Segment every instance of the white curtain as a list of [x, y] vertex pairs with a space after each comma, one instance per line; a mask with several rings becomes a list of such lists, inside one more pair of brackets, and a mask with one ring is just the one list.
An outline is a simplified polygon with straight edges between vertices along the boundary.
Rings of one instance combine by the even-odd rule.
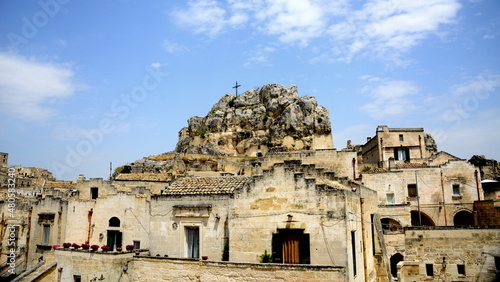
[[197, 227], [189, 227], [187, 228], [186, 229], [186, 233], [187, 253], [187, 257], [190, 258], [199, 258], [199, 228]]

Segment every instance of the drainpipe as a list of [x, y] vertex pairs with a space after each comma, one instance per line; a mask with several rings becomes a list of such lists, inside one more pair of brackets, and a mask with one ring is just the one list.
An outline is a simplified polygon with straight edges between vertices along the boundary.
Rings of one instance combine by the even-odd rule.
[[479, 171], [475, 170], [474, 174], [476, 182], [477, 196], [479, 202], [481, 200], [480, 196], [480, 192], [479, 179], [478, 172]]
[[[366, 244], [365, 231], [364, 212], [364, 198], [360, 198], [360, 205], [361, 219], [362, 235], [363, 255], [364, 269], [365, 281], [369, 281], [368, 277], [369, 279], [367, 264], [367, 253]], [[372, 248], [374, 247], [373, 245]]]
[[443, 174], [442, 170], [440, 170], [441, 186], [442, 194], [442, 198], [443, 208], [444, 216], [445, 226], [447, 226], [447, 217], [446, 204], [445, 200], [444, 185]]
[[92, 221], [93, 209], [92, 207], [88, 213], [88, 238], [86, 242], [86, 244], [90, 244], [91, 231], [92, 225]]
[[63, 207], [61, 206], [59, 211], [58, 212], [58, 227], [57, 240], [57, 244], [61, 244], [61, 237], [62, 221], [62, 211]]

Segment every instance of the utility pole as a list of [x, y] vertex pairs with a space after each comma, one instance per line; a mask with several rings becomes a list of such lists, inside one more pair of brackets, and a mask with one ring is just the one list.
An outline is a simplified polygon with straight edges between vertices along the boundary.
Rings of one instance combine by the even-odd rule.
[[416, 169], [415, 172], [416, 188], [417, 199], [418, 211], [419, 222], [419, 226], [422, 226], [421, 212], [420, 207], [420, 199], [418, 185], [418, 177]]

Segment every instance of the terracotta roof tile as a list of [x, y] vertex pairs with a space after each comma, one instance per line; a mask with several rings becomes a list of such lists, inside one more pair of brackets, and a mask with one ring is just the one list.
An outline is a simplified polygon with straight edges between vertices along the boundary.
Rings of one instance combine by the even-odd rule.
[[168, 195], [195, 195], [218, 194], [232, 194], [235, 190], [243, 187], [252, 181], [252, 177], [248, 176], [222, 176], [218, 177], [186, 177], [180, 178], [173, 182], [170, 186], [166, 188], [163, 194]]

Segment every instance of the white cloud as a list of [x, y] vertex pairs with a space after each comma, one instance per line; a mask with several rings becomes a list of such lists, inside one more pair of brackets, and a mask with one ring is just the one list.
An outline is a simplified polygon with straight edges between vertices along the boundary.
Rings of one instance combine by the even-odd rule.
[[275, 48], [267, 46], [267, 47], [262, 46], [258, 46], [253, 50], [251, 51], [250, 56], [247, 60], [248, 61], [243, 64], [244, 67], [247, 67], [258, 64], [269, 64], [269, 57], [275, 50]]
[[151, 67], [156, 69], [160, 67], [161, 67], [161, 63], [157, 62], [152, 63], [150, 65]]
[[224, 26], [227, 24], [225, 18], [226, 11], [219, 5], [217, 1], [211, 0], [198, 0], [194, 1], [189, 1], [188, 5], [188, 9], [177, 9], [172, 14], [177, 22], [179, 24], [193, 29], [195, 33], [202, 33], [206, 34], [210, 37], [214, 37], [223, 30]]
[[419, 93], [419, 89], [412, 81], [405, 81], [381, 79], [370, 77], [368, 81], [372, 81], [368, 86], [363, 87], [361, 91], [368, 94], [373, 100], [369, 103], [365, 105], [361, 108], [374, 118], [383, 118], [389, 116], [395, 117], [396, 116], [400, 116], [415, 108], [414, 102], [411, 96], [415, 95]]
[[374, 0], [367, 3], [361, 9], [350, 11], [346, 18], [338, 23], [331, 26], [329, 32], [333, 37], [336, 43], [334, 50], [342, 60], [349, 61], [354, 57], [365, 52], [373, 52], [380, 57], [396, 56], [414, 46], [427, 36], [438, 31], [439, 27], [444, 24], [449, 24], [453, 22], [461, 5], [455, 0], [436, 0], [414, 1], [384, 0]]
[[4, 110], [3, 113], [14, 115], [16, 117], [28, 120], [37, 120], [49, 118], [55, 114], [55, 110], [48, 105], [65, 98], [71, 96], [74, 92], [84, 87], [74, 82], [74, 72], [67, 66], [48, 62], [44, 62], [34, 59], [29, 59], [13, 53], [0, 52], [0, 104]]
[[162, 46], [166, 52], [173, 54], [176, 53], [186, 51], [189, 49], [185, 47], [176, 43], [172, 42], [168, 40], [164, 40], [162, 44]]
[[[253, 31], [268, 35], [275, 36], [282, 43], [307, 46], [316, 38], [328, 38], [331, 42], [330, 48], [337, 60], [349, 62], [356, 56], [367, 53], [375, 54], [380, 58], [391, 60], [398, 62], [398, 55], [409, 50], [431, 34], [442, 34], [441, 27], [445, 24], [453, 23], [461, 6], [457, 0], [432, 0], [412, 1], [390, 0], [372, 0], [357, 8], [350, 7], [348, 0], [333, 1], [323, 0], [256, 0], [252, 1], [240, 0], [217, 1], [213, 0], [191, 0], [186, 9], [177, 9], [173, 14], [178, 24], [191, 29], [196, 33], [202, 33], [212, 38], [224, 31], [245, 26], [250, 27]], [[324, 57], [318, 54], [318, 58]]]

